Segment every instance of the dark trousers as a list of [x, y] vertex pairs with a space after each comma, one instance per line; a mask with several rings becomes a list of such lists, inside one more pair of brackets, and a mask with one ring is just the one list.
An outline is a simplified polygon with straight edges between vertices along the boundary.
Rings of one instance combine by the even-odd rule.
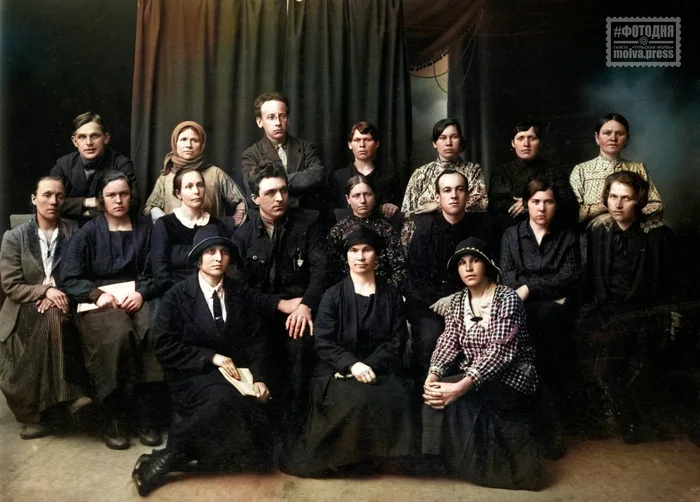
[[412, 368], [412, 372], [417, 380], [424, 379], [428, 372], [432, 355], [439, 337], [443, 333], [445, 326], [444, 318], [427, 308], [423, 307], [414, 307], [409, 309], [408, 319], [411, 327], [411, 338], [413, 354]]

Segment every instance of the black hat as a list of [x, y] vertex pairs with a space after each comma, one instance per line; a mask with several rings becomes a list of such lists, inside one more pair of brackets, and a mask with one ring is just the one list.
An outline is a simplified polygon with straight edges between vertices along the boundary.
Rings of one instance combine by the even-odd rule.
[[364, 225], [360, 224], [345, 236], [343, 243], [344, 250], [346, 254], [350, 247], [359, 244], [366, 244], [371, 246], [375, 250], [376, 254], [380, 254], [383, 250], [385, 246], [385, 241], [379, 234], [372, 229]]
[[461, 257], [468, 254], [476, 256], [480, 258], [496, 272], [496, 277], [500, 277], [501, 273], [500, 269], [496, 266], [495, 262], [489, 257], [487, 242], [477, 237], [469, 237], [458, 244], [454, 253], [448, 262], [447, 269], [452, 270], [456, 269]]
[[216, 225], [211, 224], [201, 227], [196, 233], [193, 242], [193, 246], [188, 255], [188, 259], [191, 264], [195, 263], [206, 249], [213, 246], [223, 246], [227, 247], [233, 259], [239, 259], [239, 254], [238, 249], [229, 238], [223, 236], [220, 227]]

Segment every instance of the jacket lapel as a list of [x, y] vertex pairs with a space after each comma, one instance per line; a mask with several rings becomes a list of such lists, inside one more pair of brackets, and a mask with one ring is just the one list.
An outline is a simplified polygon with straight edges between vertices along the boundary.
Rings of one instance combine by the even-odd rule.
[[41, 255], [41, 251], [38, 234], [38, 228], [35, 222], [36, 215], [34, 216], [26, 227], [23, 237], [25, 241], [25, 245], [29, 252], [32, 262], [39, 272], [42, 277], [44, 276], [44, 272], [43, 261]]
[[187, 284], [185, 290], [187, 301], [183, 301], [181, 305], [182, 309], [203, 332], [208, 336], [213, 338], [217, 337], [219, 332], [200, 286], [199, 288], [198, 275], [195, 271], [187, 280]]
[[294, 138], [288, 135], [287, 140], [287, 146], [286, 150], [287, 158], [287, 173], [296, 173], [299, 169], [301, 159], [301, 155], [299, 142]]

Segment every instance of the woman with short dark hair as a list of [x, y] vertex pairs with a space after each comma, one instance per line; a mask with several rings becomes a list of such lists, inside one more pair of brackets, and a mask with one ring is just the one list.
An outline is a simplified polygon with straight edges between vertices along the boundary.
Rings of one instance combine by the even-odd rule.
[[413, 172], [406, 189], [401, 209], [405, 217], [415, 214], [437, 211], [437, 194], [435, 188], [435, 181], [438, 175], [447, 168], [452, 169], [464, 175], [468, 182], [469, 192], [466, 212], [486, 212], [488, 205], [488, 197], [481, 167], [477, 164], [464, 161], [460, 156], [467, 146], [459, 122], [455, 119], [449, 118], [438, 121], [433, 128], [432, 143], [438, 154], [438, 159], [420, 167]]
[[513, 290], [499, 282], [500, 272], [487, 252], [486, 241], [471, 236], [459, 244], [447, 267], [460, 277], [466, 287], [453, 298], [446, 318], [445, 330], [438, 340], [423, 391], [423, 430], [422, 453], [439, 457], [446, 465], [452, 475], [466, 478], [478, 484], [498, 488], [535, 490], [541, 487], [542, 479], [539, 451], [530, 434], [532, 409], [531, 398], [539, 383], [534, 364], [534, 352], [529, 339], [523, 303]]

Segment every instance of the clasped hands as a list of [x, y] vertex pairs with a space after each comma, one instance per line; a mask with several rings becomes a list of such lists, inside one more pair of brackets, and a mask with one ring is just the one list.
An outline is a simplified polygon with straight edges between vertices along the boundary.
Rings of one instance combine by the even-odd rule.
[[430, 373], [427, 377], [424, 384], [422, 397], [427, 405], [434, 409], [443, 409], [448, 405], [469, 391], [472, 387], [473, 383], [470, 377], [466, 377], [459, 381], [454, 383], [446, 382], [440, 382], [437, 375]]
[[135, 291], [126, 296], [120, 303], [115, 297], [108, 293], [102, 293], [95, 303], [95, 304], [99, 309], [118, 308], [123, 309], [129, 313], [134, 313], [141, 309], [144, 300], [141, 294]]
[[303, 337], [305, 333], [308, 324], [310, 336], [313, 336], [313, 325], [310, 308], [301, 302], [302, 297], [285, 300], [280, 300], [277, 309], [283, 313], [288, 314], [285, 324], [285, 328], [291, 338], [295, 339]]
[[[216, 366], [225, 370], [228, 375], [237, 380], [241, 380], [241, 376], [231, 358], [219, 354], [215, 354], [212, 359], [212, 363]], [[263, 382], [254, 382], [253, 387], [255, 391], [257, 399], [263, 402], [267, 401], [270, 396], [269, 390]]]
[[371, 367], [361, 362], [356, 362], [350, 367], [350, 371], [354, 378], [358, 381], [362, 383], [373, 383], [376, 379], [376, 375]]
[[46, 290], [44, 298], [37, 300], [36, 304], [38, 312], [42, 314], [53, 307], [59, 308], [64, 314], [68, 313], [69, 302], [66, 294], [54, 287], [50, 287]]

